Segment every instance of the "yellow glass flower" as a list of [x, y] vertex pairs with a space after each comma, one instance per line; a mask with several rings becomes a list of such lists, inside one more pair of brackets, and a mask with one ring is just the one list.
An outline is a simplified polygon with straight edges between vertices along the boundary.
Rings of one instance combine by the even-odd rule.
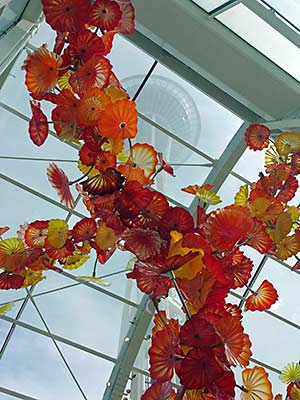
[[24, 288], [30, 286], [35, 285], [39, 282], [45, 279], [46, 278], [42, 275], [42, 271], [39, 271], [27, 270], [24, 281], [22, 287]]
[[49, 221], [48, 228], [48, 241], [51, 246], [57, 249], [62, 248], [66, 242], [68, 233], [68, 225], [64, 220], [58, 219], [53, 219]]
[[66, 73], [59, 77], [57, 82], [60, 90], [66, 89], [70, 90], [71, 93], [74, 93], [72, 86], [70, 84], [69, 80], [72, 75], [72, 73], [71, 71], [67, 71]]
[[196, 193], [195, 194], [198, 199], [209, 205], [215, 205], [221, 202], [221, 200], [219, 196], [215, 193], [208, 190], [204, 187], [200, 187], [196, 189]]
[[77, 269], [83, 265], [89, 258], [89, 256], [84, 256], [81, 254], [73, 254], [75, 255], [68, 256], [65, 261], [63, 265], [63, 268], [68, 270], [72, 270]]
[[117, 238], [115, 233], [113, 229], [109, 228], [105, 223], [101, 222], [99, 225], [98, 229], [96, 234], [95, 241], [98, 247], [102, 250], [107, 250], [114, 247], [116, 243]]
[[8, 271], [11, 271], [21, 265], [24, 261], [26, 257], [25, 247], [23, 243], [20, 239], [16, 238], [9, 238], [4, 240], [0, 241], [0, 268], [4, 268]]
[[87, 175], [89, 177], [93, 177], [99, 174], [99, 172], [95, 167], [91, 168], [91, 166], [88, 166], [82, 163], [81, 160], [78, 160], [77, 164], [78, 168], [82, 173]]
[[293, 363], [289, 363], [282, 371], [279, 377], [280, 380], [284, 383], [289, 383], [295, 381], [299, 381], [300, 379], [300, 365], [299, 363], [291, 362]]
[[7, 303], [1, 306], [0, 307], [0, 315], [4, 315], [5, 314], [13, 307], [14, 303], [12, 302], [8, 303]]
[[276, 137], [275, 142], [276, 149], [278, 153], [282, 156], [287, 156], [292, 153], [298, 151], [300, 151], [300, 136], [298, 133], [294, 132], [285, 132]]
[[246, 206], [248, 199], [249, 192], [247, 183], [246, 185], [241, 186], [239, 190], [236, 194], [234, 199], [235, 201], [235, 205], [242, 206]]

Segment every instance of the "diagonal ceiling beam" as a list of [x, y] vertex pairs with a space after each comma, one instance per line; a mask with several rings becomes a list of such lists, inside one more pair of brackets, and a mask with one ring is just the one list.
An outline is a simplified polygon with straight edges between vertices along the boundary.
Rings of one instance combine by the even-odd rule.
[[[214, 185], [214, 190], [216, 193], [220, 189], [227, 177], [231, 174], [232, 170], [246, 149], [246, 144], [244, 139], [244, 135], [245, 131], [249, 124], [248, 122], [244, 122], [231, 140], [230, 142], [219, 159], [216, 161], [214, 166], [208, 175], [204, 183], [206, 183]], [[190, 207], [190, 211], [194, 216], [196, 213], [196, 209], [198, 204], [198, 200], [196, 197], [192, 202]]]

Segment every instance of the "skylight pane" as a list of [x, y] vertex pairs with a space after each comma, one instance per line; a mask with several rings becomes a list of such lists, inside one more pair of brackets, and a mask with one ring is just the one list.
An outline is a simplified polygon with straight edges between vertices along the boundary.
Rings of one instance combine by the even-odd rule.
[[[169, 69], [160, 64], [157, 66], [137, 100], [137, 106], [139, 111], [160, 124], [160, 125], [174, 133], [206, 154], [213, 158], [218, 158], [221, 154], [242, 123], [242, 120], [212, 99], [200, 90]], [[138, 78], [133, 76], [123, 82], [126, 88], [132, 94], [137, 84], [134, 80]], [[143, 136], [142, 129], [139, 133], [140, 140], [145, 139], [151, 140], [151, 137]], [[183, 154], [176, 154], [177, 158], [183, 157]]]
[[12, 339], [9, 343], [0, 364], [0, 385], [10, 389], [36, 398], [45, 400], [62, 399], [82, 400], [82, 397], [58, 353], [51, 339], [27, 330], [17, 327], [15, 331]]
[[265, 279], [269, 280], [273, 284], [276, 289], [278, 293], [279, 298], [277, 302], [271, 307], [271, 311], [278, 314], [283, 317], [299, 325], [300, 327], [300, 305], [291, 294], [295, 294], [299, 291], [300, 275], [292, 271], [285, 267], [275, 260], [269, 259], [263, 269], [259, 277], [259, 283]]
[[[35, 301], [38, 306], [50, 329], [53, 333], [64, 337], [70, 340], [99, 351], [113, 357], [117, 357], [121, 338], [120, 336], [123, 331], [127, 332], [136, 309], [95, 290], [83, 285], [80, 285], [75, 287], [36, 298]], [[20, 320], [35, 325], [37, 322], [33, 312], [27, 312]]]
[[209, 12], [219, 7], [228, 3], [233, 2], [229, 0], [191, 0], [195, 3]]
[[245, 6], [243, 4], [239, 4], [219, 15], [217, 18], [219, 20], [234, 32], [279, 66], [295, 78], [300, 81], [300, 71], [299, 67], [300, 61], [300, 49], [278, 32]]
[[267, 0], [267, 3], [277, 11], [284, 17], [293, 24], [300, 29], [300, 4], [298, 0]]
[[263, 312], [253, 312], [249, 311], [244, 314], [244, 331], [249, 334], [252, 345], [253, 358], [267, 363], [280, 370], [289, 362], [298, 361], [300, 355], [294, 350], [298, 348], [299, 340], [299, 330]]
[[0, 14], [0, 29], [1, 33], [6, 31], [8, 29], [14, 24], [15, 24], [22, 13], [28, 2], [27, 0], [10, 0], [10, 1], [2, 10], [3, 4], [4, 4], [8, 3], [6, 2], [8, 1], [0, 2], [0, 8], [2, 12]]

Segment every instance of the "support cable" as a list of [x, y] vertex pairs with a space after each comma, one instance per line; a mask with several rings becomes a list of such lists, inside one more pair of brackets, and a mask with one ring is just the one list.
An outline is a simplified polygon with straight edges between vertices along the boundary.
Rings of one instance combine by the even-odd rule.
[[49, 328], [35, 301], [31, 295], [28, 289], [26, 288], [27, 293], [30, 299], [43, 324], [59, 354], [76, 385], [85, 400], [88, 400], [84, 392], [77, 379], [62, 352], [56, 341]]

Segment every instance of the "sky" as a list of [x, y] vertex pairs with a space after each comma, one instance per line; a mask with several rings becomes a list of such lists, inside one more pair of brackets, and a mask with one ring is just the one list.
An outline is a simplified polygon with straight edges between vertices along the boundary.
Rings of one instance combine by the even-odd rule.
[[[162, 65], [158, 65], [137, 101], [138, 110], [159, 122], [165, 128], [178, 135], [214, 160], [218, 158], [243, 121], [187, 82]], [[115, 358], [136, 309], [85, 285], [78, 285], [63, 290], [39, 296], [35, 300], [51, 331], [72, 341]], [[83, 399], [64, 365], [51, 339], [17, 326], [0, 363], [0, 385], [41, 400], [51, 400], [58, 398], [77, 400]], [[253, 343], [253, 357], [280, 369], [287, 363], [299, 359], [299, 330], [263, 313], [247, 313], [244, 320], [245, 331], [249, 333]], [[79, 175], [76, 166], [77, 150], [50, 136], [45, 145], [40, 148], [35, 147], [29, 139], [27, 122], [1, 107], [0, 116], [2, 131], [0, 138], [0, 155], [12, 157], [29, 157], [69, 160], [56, 163], [62, 167], [71, 179]], [[1, 226], [10, 225], [12, 236], [19, 229], [19, 225], [37, 219], [65, 218], [68, 212], [3, 179], [1, 202]], [[81, 385], [89, 400], [100, 399], [114, 363], [60, 343], [60, 348]], [[121, 82], [132, 91], [137, 83], [141, 82], [154, 60], [123, 38], [117, 37], [110, 59]], [[268, 260], [258, 280], [270, 279], [278, 289], [280, 299], [273, 311], [300, 325], [300, 307], [295, 303], [294, 296], [299, 286], [299, 276], [291, 272], [274, 261]], [[57, 195], [46, 179], [47, 161], [0, 159], [1, 173], [58, 203]], [[204, 181], [211, 168], [207, 166], [175, 166], [176, 179], [166, 175], [160, 177], [159, 186], [168, 196], [187, 206], [191, 203], [191, 197], [179, 190], [184, 186]], [[170, 163], [208, 164], [207, 158], [195, 153], [176, 143], [154, 128], [144, 123], [140, 125], [138, 141], [142, 142], [151, 139], [153, 144], [160, 150], [168, 151]], [[24, 49], [0, 93], [0, 101], [26, 116], [30, 116], [29, 99], [24, 83], [24, 74], [20, 68], [26, 55]], [[130, 281], [126, 280], [125, 272], [106, 278], [112, 284], [104, 289], [128, 299], [138, 304], [142, 296]], [[249, 163], [263, 166], [263, 154], [246, 151], [236, 166], [235, 171], [250, 180], [256, 179], [258, 170], [249, 167]], [[77, 282], [57, 273], [49, 272], [46, 279], [35, 288], [34, 294], [70, 285]], [[99, 267], [98, 272], [100, 276], [124, 270], [130, 257], [127, 253], [117, 252], [106, 265]], [[231, 203], [242, 182], [233, 176], [229, 176], [219, 191], [224, 205]], [[159, 115], [159, 108], [152, 107], [152, 103], [162, 101], [157, 94], [157, 85], [167, 85], [164, 89], [172, 99], [174, 108], [164, 109], [163, 115]], [[33, 306], [29, 301], [20, 320], [40, 329], [46, 329]], [[31, 45], [38, 46], [46, 42], [51, 49], [54, 36], [46, 25], [42, 24], [38, 32], [31, 40]], [[135, 366], [146, 368], [149, 341], [144, 343]], [[24, 297], [26, 292], [22, 291], [0, 293], [0, 303]], [[2, 345], [10, 326], [6, 321], [0, 320], [0, 346]], [[71, 271], [75, 275], [91, 275], [93, 259], [78, 271]], [[245, 252], [252, 257], [257, 268], [262, 257], [252, 249]], [[273, 372], [271, 376], [276, 392], [283, 388]], [[174, 119], [178, 117], [178, 109], [182, 110], [180, 132], [174, 124]], [[15, 317], [21, 302], [17, 302], [7, 316]], [[75, 210], [82, 214], [87, 214], [84, 207], [80, 202]], [[69, 222], [71, 227], [79, 218], [73, 215]], [[188, 134], [190, 129], [194, 132], [192, 141]], [[238, 302], [232, 295], [229, 301]]]

